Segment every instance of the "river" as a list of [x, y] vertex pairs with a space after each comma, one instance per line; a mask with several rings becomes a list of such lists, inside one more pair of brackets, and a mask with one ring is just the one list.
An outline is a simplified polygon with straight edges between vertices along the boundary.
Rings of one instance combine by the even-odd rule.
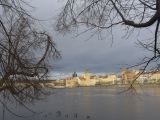
[[[27, 117], [18, 117], [6, 111], [5, 114], [5, 120], [159, 120], [160, 118], [160, 88], [150, 88], [136, 89], [136, 93], [135, 91], [128, 91], [123, 93], [119, 93], [123, 90], [119, 88], [94, 87], [80, 87], [82, 88], [62, 89], [55, 89], [53, 90], [53, 94], [44, 99], [43, 99], [32, 104], [28, 104], [28, 107], [32, 110], [38, 112], [33, 114], [33, 113], [29, 111], [18, 105], [14, 105], [11, 103], [9, 103], [10, 107], [11, 110], [20, 115], [24, 115]], [[2, 114], [3, 112], [1, 108], [1, 114], [0, 119], [2, 118]]]

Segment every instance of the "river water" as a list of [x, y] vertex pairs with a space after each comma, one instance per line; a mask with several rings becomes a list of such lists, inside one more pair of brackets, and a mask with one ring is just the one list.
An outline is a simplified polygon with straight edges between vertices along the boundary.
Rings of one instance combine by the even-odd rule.
[[[136, 89], [136, 93], [135, 91], [128, 91], [123, 93], [119, 93], [123, 90], [119, 88], [94, 87], [80, 87], [82, 88], [62, 89], [55, 89], [53, 90], [53, 94], [49, 96], [45, 99], [38, 101], [33, 104], [30, 104], [27, 106], [38, 113], [34, 114], [29, 111], [18, 105], [14, 105], [10, 104], [10, 109], [19, 114], [20, 115], [24, 115], [28, 117], [18, 117], [6, 111], [4, 116], [5, 120], [159, 120], [160, 118], [160, 88], [150, 88]], [[0, 120], [1, 120], [3, 111], [1, 109], [1, 113]]]

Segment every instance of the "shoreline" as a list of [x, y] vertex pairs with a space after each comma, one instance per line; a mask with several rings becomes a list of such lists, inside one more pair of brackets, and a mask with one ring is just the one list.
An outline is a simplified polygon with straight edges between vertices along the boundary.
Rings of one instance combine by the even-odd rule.
[[[128, 88], [131, 86], [128, 84], [117, 84], [113, 85], [102, 85], [88, 86], [74, 86], [70, 87], [62, 86], [57, 86], [49, 87], [50, 88], [57, 89], [61, 89], [70, 88], [68, 89], [81, 88], [94, 87], [98, 87], [111, 88]], [[156, 88], [160, 87], [160, 84], [133, 84], [133, 88]]]

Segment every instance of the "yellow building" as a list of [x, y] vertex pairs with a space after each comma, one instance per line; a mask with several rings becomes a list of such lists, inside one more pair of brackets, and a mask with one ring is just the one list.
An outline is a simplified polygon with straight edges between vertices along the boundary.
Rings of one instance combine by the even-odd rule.
[[160, 81], [160, 71], [155, 71], [151, 72], [151, 74], [150, 79], [155, 82], [156, 82]]
[[89, 80], [90, 80], [91, 75], [89, 71], [87, 70], [86, 69], [82, 76], [84, 79]]
[[70, 77], [65, 79], [65, 85], [66, 87], [70, 87], [71, 89], [71, 87], [84, 86], [95, 86], [96, 82], [97, 81], [93, 78], [95, 77], [91, 77], [89, 72], [87, 71], [88, 72], [83, 72], [85, 73], [80, 76], [81, 77], [76, 76], [78, 77]]
[[88, 71], [86, 72], [80, 77], [79, 78], [79, 86], [95, 86], [96, 85], [96, 81], [95, 77], [91, 77], [91, 75]]
[[79, 86], [78, 81], [78, 77], [68, 77], [70, 78], [66, 78], [65, 81], [65, 87], [66, 87], [70, 88]]
[[122, 69], [121, 76], [124, 84], [126, 84], [130, 83], [137, 78], [137, 77], [140, 73], [140, 71], [132, 70], [126, 69]]
[[99, 78], [99, 83], [102, 84], [111, 84], [109, 85], [114, 84], [115, 84], [115, 82], [117, 79], [116, 75], [112, 74], [110, 75], [103, 76], [99, 76], [98, 80]]

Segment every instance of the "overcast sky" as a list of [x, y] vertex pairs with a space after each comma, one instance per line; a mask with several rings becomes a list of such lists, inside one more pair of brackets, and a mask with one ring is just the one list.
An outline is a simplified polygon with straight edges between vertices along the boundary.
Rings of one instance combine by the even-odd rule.
[[[72, 33], [65, 34], [67, 35], [62, 35], [56, 32], [55, 31], [53, 25], [54, 27], [54, 22], [60, 10], [63, 5], [62, 1], [64, 2], [64, 0], [34, 0], [30, 0], [31, 5], [35, 7], [34, 11], [32, 13], [36, 18], [44, 20], [48, 20], [46, 21], [42, 21], [41, 23], [46, 30], [50, 32], [52, 35], [55, 41], [56, 41], [57, 47], [61, 52], [62, 56], [62, 59], [55, 62], [52, 62], [56, 67], [55, 71], [71, 72], [76, 71], [80, 72], [86, 70], [84, 69], [88, 69], [92, 72], [102, 72], [106, 73], [119, 72], [121, 68], [128, 64], [129, 65], [135, 64], [141, 60], [144, 56], [147, 53], [137, 45], [135, 43], [137, 38], [137, 34], [136, 33], [132, 35], [129, 39], [125, 39], [123, 38], [124, 32], [118, 27], [115, 28], [113, 32], [114, 36], [113, 45], [112, 43], [110, 33], [106, 33], [102, 34], [107, 38], [103, 40], [98, 40], [98, 38], [96, 35], [90, 39], [89, 40], [87, 39], [91, 34], [92, 36], [92, 32], [89, 32], [78, 37], [74, 37], [77, 32]], [[146, 31], [142, 33], [140, 39], [145, 39], [148, 35], [152, 34]], [[82, 28], [81, 27], [80, 31], [84, 29]]]

